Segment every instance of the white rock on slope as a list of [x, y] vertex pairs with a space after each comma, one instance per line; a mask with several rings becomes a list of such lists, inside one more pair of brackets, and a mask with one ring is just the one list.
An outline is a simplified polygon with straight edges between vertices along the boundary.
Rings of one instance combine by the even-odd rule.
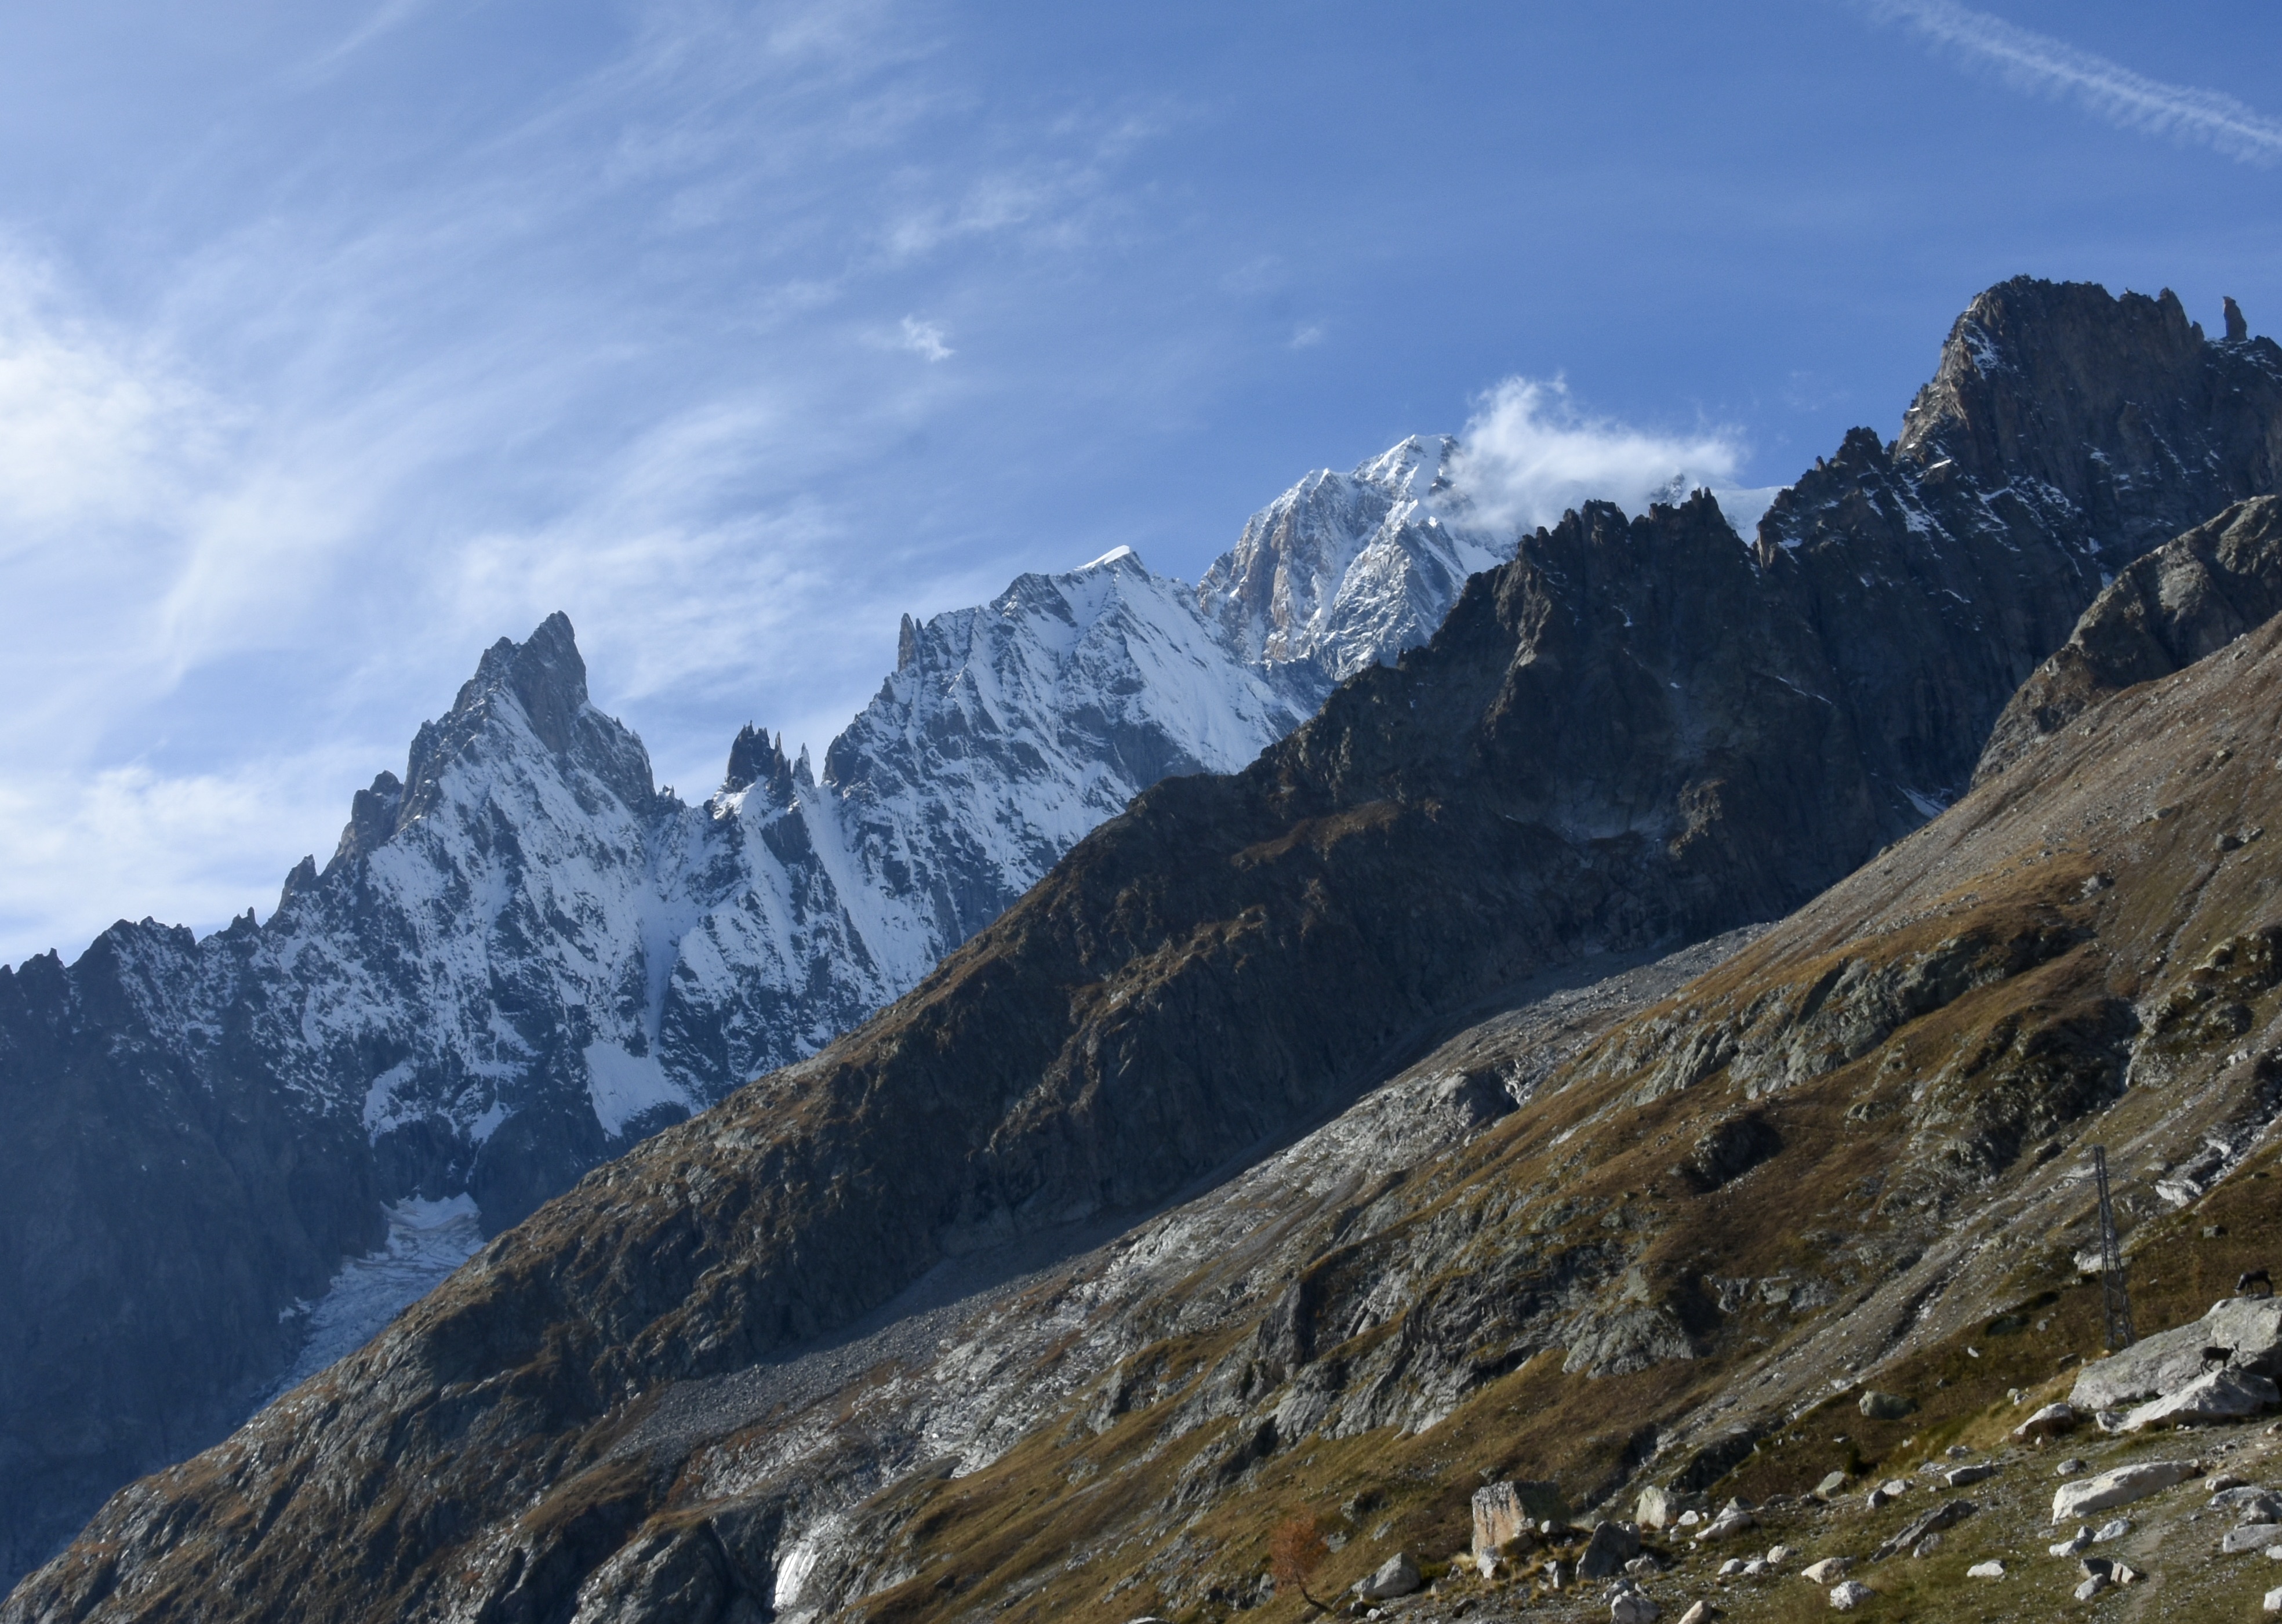
[[2196, 1462], [2156, 1461], [2134, 1464], [2062, 1486], [2054, 1495], [2051, 1518], [2056, 1524], [2096, 1511], [2134, 1502], [2202, 1474]]

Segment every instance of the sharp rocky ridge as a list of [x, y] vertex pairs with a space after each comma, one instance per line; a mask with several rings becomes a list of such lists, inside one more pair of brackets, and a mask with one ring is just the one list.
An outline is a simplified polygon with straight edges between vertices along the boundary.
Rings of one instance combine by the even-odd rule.
[[[878, 1484], [742, 1443], [750, 1412], [645, 1432], [650, 1405], [761, 1367], [861, 1320], [943, 1262], [1072, 1224], [1113, 1224], [1251, 1162], [1521, 989], [1791, 911], [1966, 791], [1999, 711], [2132, 561], [2240, 500], [2274, 491], [2282, 458], [2282, 351], [2263, 338], [2207, 339], [2176, 301], [2020, 279], [1983, 293], [1961, 317], [1894, 442], [1862, 429], [1778, 498], [1745, 544], [1705, 495], [1632, 517], [1593, 503], [1456, 588], [1471, 543], [1448, 517], [1318, 478], [1263, 514], [1196, 594], [1157, 587], [1129, 559], [1021, 583], [997, 604], [908, 630], [898, 671], [814, 780], [757, 734], [739, 742], [729, 789], [696, 809], [656, 797], [632, 738], [586, 707], [565, 626], [496, 649], [401, 784], [377, 782], [327, 871], [302, 870], [275, 919], [196, 944], [151, 927], [114, 931], [71, 969], [36, 960], [0, 990], [12, 1049], [84, 1092], [145, 1090], [173, 1113], [146, 1132], [211, 1145], [311, 1288], [386, 1193], [470, 1191], [506, 1216], [570, 1170], [679, 1107], [666, 1054], [694, 1051], [709, 969], [688, 944], [784, 941], [712, 919], [823, 921], [882, 999], [899, 992], [895, 944], [982, 929], [856, 1031], [647, 1142], [512, 1231], [364, 1349], [269, 1407], [231, 1444], [117, 1497], [83, 1543], [17, 1593], [9, 1619], [147, 1616], [190, 1595], [211, 1615], [667, 1617], [704, 1577], [710, 1618], [796, 1594], [779, 1566]], [[485, 918], [517, 969], [459, 1006], [487, 1021], [466, 1082], [423, 1097], [384, 1045], [353, 1055], [355, 1119], [343, 1126], [338, 1081], [279, 1064], [262, 1032], [354, 1006], [353, 966], [281, 983], [265, 957], [311, 921], [392, 884], [411, 902], [370, 931], [375, 960]], [[1167, 681], [1191, 635], [1240, 657], [1241, 699], [1275, 735], [1331, 689], [1323, 711], [1238, 773], [1166, 778], [1091, 835], [1081, 795], [1032, 796], [1020, 770], [959, 792], [995, 820], [923, 847], [875, 808], [966, 770], [996, 741], [1019, 763], [1114, 759], [1133, 772], [1234, 765], [1089, 679], [1066, 731], [1010, 727], [1005, 697], [1040, 670], [1125, 671], [1160, 652]], [[1215, 1425], [1278, 1393], [1277, 1422], [1199, 1465], [1199, 1504], [1349, 1403], [1357, 1426], [1438, 1413], [1505, 1365], [1445, 1372], [1442, 1395], [1347, 1398], [1312, 1335], [1261, 1328], [1262, 1357], [1227, 1366]], [[1694, 1309], [1620, 1296], [1564, 1333], [1584, 1377], [1688, 1357]], [[2056, 1121], [2095, 1099], [2123, 1028], [2103, 1005], [2077, 1035], [2089, 1056]], [[1425, 629], [1442, 579], [1458, 593], [1440, 630], [1390, 668], [1370, 638]], [[865, 872], [896, 875], [897, 926], [848, 905]], [[1029, 853], [1052, 872], [995, 923], [982, 920]], [[718, 1050], [787, 1014], [784, 999], [705, 1028]], [[1645, 1040], [1649, 1070], [1692, 1081], [1721, 1065]], [[675, 944], [615, 960], [566, 945], [589, 921], [597, 940]], [[486, 773], [519, 787], [537, 820], [498, 818]], [[905, 1577], [841, 1567], [834, 1605]], [[1741, 1176], [1713, 1125], [1705, 1189]], [[964, 1445], [969, 1467], [1013, 1445], [1013, 1424]], [[1564, 1263], [1571, 1309], [1608, 1260]], [[621, 913], [608, 903], [620, 870], [652, 888]], [[204, 1129], [235, 1108], [271, 1137]], [[246, 1290], [236, 1332], [260, 1323], [261, 1289]], [[805, 898], [751, 879], [802, 874]], [[648, 897], [720, 899], [676, 914]], [[568, 843], [534, 861], [532, 830]], [[888, 759], [935, 764], [899, 781]]]

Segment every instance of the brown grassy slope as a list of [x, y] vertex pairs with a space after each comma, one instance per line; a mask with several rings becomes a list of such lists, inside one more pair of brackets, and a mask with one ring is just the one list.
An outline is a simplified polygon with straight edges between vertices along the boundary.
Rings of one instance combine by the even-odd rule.
[[[2259, 1163], [2177, 1218], [2152, 1188], [2216, 1138], [2247, 1150], [2273, 1116], [2282, 1075], [2273, 941], [2282, 933], [2282, 846], [2245, 835], [2282, 820], [2282, 626], [2271, 626], [2180, 676], [2112, 700], [2044, 751], [1570, 1068], [1556, 1086], [1421, 1185], [1414, 1211], [1320, 1264], [1362, 1286], [1427, 1258], [1442, 1263], [1397, 1320], [1310, 1359], [1368, 1372], [1386, 1345], [1409, 1342], [1414, 1381], [1427, 1355], [1486, 1372], [1463, 1405], [1424, 1432], [1290, 1440], [1197, 1508], [1172, 1505], [1188, 1461], [1214, 1446], [1174, 1396], [1094, 1440], [1048, 1427], [982, 1473], [904, 1489], [928, 1510], [905, 1525], [913, 1579], [865, 1605], [873, 1617], [1008, 1616], [1117, 1619], [1155, 1606], [1212, 1617], [1254, 1582], [1271, 1523], [1296, 1505], [1328, 1514], [1362, 1488], [1387, 1500], [1326, 1572], [1336, 1585], [1401, 1543], [1435, 1555], [1462, 1537], [1463, 1497], [1482, 1472], [1553, 1476], [1580, 1501], [1612, 1486], [1626, 1449], [1662, 1445], [1641, 1476], [1708, 1479], [1725, 1457], [1688, 1468], [1733, 1424], [1764, 1440], [1734, 1479], [1752, 1493], [1804, 1489], [1833, 1467], [1915, 1457], [1975, 1424], [2009, 1389], [2049, 1380], [2062, 1356], [2097, 1351], [2098, 1293], [2078, 1287], [2071, 1255], [2088, 1237], [2083, 1147], [2107, 1144], [2131, 1240], [2142, 1331], [2200, 1315], [2241, 1265], [2270, 1260], [2281, 1236]], [[1616, 1308], [1637, 1271], [1649, 1307], [1693, 1326], [1700, 1356], [1598, 1379], [1559, 1369], [1582, 1316]], [[1757, 1112], [1783, 1147], [1757, 1169], [1703, 1194], [1673, 1170], [1720, 1120]], [[1602, 1238], [1602, 1298], [1574, 1313], [1533, 1314], [1531, 1284]], [[1906, 1423], [1864, 1422], [1851, 1402], [1863, 1382], [1909, 1391], [1924, 1407]], [[1503, 1306], [1455, 1340], [1432, 1318], [1458, 1291]], [[1167, 1355], [1198, 1368], [1260, 1350], [1258, 1332]], [[1335, 1282], [1313, 1313], [1334, 1323], [1351, 1300]], [[1699, 1301], [1724, 1282], [1749, 1282], [1725, 1309]], [[2152, 1082], [2120, 1086], [2135, 1047]], [[1240, 1435], [1277, 1395], [1224, 1423]], [[1418, 1246], [1431, 1230], [1467, 1239]]]

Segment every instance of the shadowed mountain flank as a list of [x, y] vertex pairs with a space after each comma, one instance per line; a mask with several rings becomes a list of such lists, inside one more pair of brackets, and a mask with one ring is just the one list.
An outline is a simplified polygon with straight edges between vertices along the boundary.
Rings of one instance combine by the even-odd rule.
[[2104, 697], [2130, 686], [2171, 674], [2252, 630], [2282, 610], [2282, 499], [2259, 498], [2237, 505], [2128, 566], [2097, 598], [2065, 645], [2039, 667], [2000, 715], [1976, 772], [1976, 781], [1999, 773]]

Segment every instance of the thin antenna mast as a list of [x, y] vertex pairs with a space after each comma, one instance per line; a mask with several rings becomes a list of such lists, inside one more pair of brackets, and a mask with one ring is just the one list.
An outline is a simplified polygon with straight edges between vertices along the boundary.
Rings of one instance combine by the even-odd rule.
[[2117, 1232], [2114, 1216], [2104, 1146], [2094, 1146], [2092, 1151], [2098, 1193], [2102, 1267], [2101, 1273], [2107, 1347], [2111, 1353], [2129, 1347], [2136, 1340]]

